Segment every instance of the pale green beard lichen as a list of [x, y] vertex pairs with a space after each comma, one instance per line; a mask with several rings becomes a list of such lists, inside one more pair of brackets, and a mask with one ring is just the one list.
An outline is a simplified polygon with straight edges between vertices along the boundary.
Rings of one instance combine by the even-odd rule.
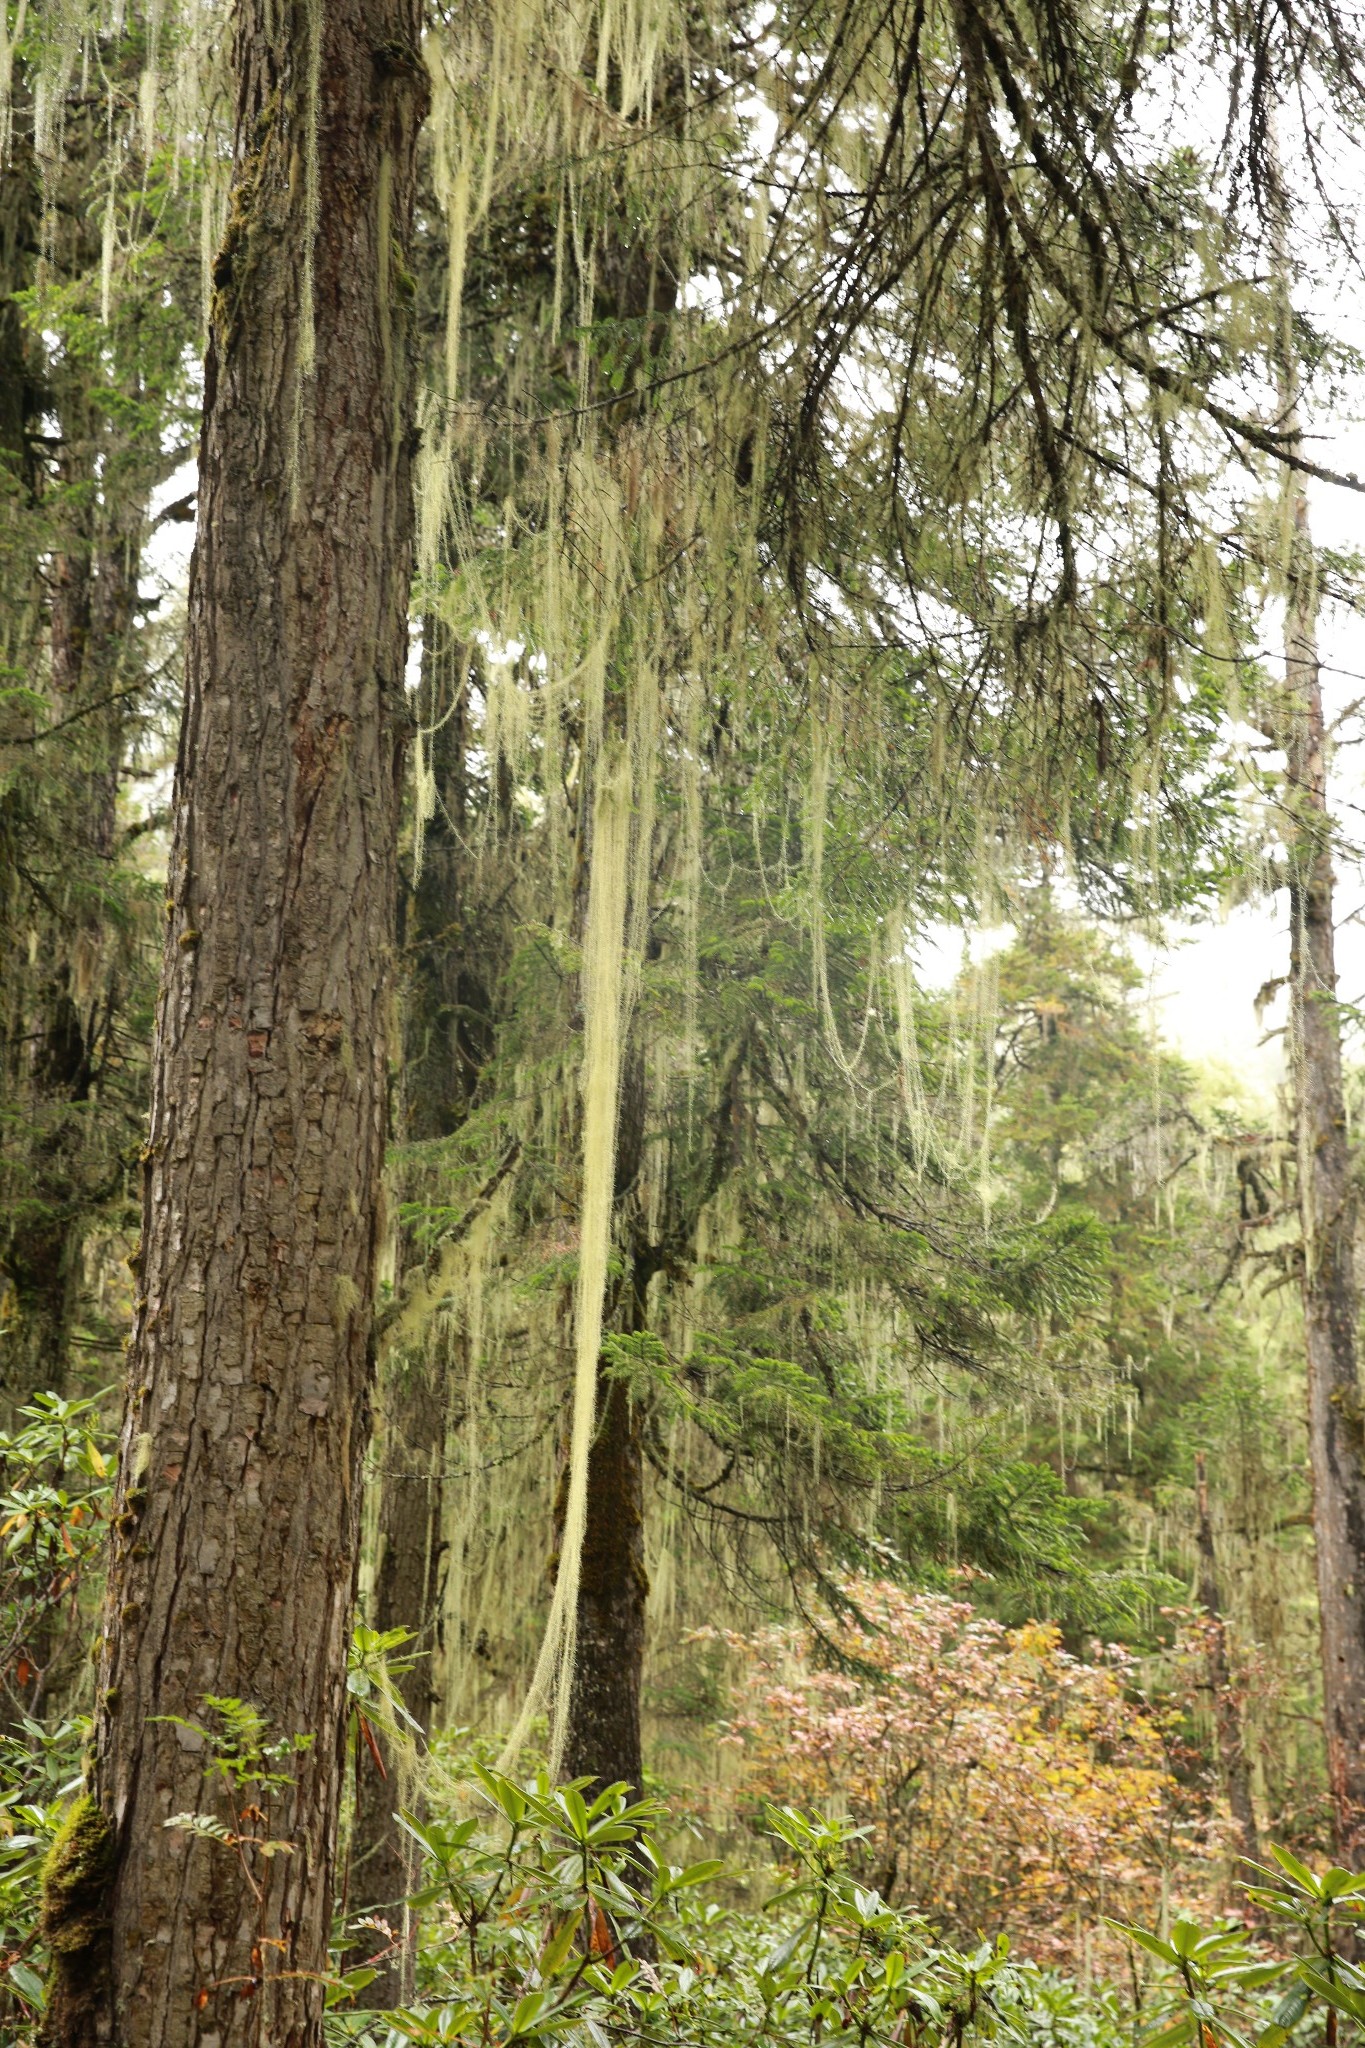
[[550, 1756], [552, 1773], [557, 1772], [565, 1745], [575, 1647], [582, 1552], [587, 1520], [588, 1466], [596, 1419], [596, 1395], [612, 1229], [617, 1122], [627, 995], [625, 936], [628, 893], [632, 777], [625, 751], [609, 750], [600, 764], [593, 814], [593, 859], [581, 975], [584, 1029], [581, 1083], [583, 1143], [577, 1280], [574, 1307], [574, 1373], [565, 1513], [558, 1568], [542, 1648], [523, 1709], [504, 1749], [502, 1768], [508, 1768], [523, 1746], [532, 1720], [554, 1688]]

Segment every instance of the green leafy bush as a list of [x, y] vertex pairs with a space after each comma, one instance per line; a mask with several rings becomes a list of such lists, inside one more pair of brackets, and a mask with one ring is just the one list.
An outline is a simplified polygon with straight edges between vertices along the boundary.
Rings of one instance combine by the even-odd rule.
[[610, 2040], [714, 2048], [743, 2041], [783, 2048], [820, 2041], [827, 2048], [919, 2048], [919, 2044], [1047, 2040], [1059, 2048], [1117, 2048], [1131, 2038], [1111, 1994], [1083, 1998], [1071, 1984], [1014, 1957], [1005, 1938], [965, 1951], [944, 1945], [922, 1917], [893, 1909], [851, 1873], [850, 1852], [863, 1832], [848, 1823], [773, 1808], [768, 1820], [788, 1877], [759, 1910], [729, 1908], [708, 1894], [723, 1870], [715, 1860], [675, 1866], [660, 1851], [660, 1807], [614, 1786], [589, 1800], [585, 1782], [552, 1789], [544, 1775], [525, 1787], [475, 1763], [471, 1771], [485, 1811], [456, 1821], [404, 1822], [423, 1848], [428, 1882], [411, 1903], [424, 1917], [418, 1998], [407, 2009], [384, 2015], [351, 2009], [374, 1981], [374, 1969], [354, 1972], [334, 1986], [330, 2024], [333, 2039], [363, 2048], [399, 2048], [403, 2043], [540, 2044], [568, 2040], [600, 2048]]

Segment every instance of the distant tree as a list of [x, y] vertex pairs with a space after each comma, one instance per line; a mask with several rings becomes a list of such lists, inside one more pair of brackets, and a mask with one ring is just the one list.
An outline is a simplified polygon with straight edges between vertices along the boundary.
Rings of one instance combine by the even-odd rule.
[[[67, 1384], [74, 1336], [116, 1355], [115, 1331], [84, 1327], [83, 1250], [97, 1218], [130, 1227], [146, 1073], [159, 891], [136, 863], [143, 826], [123, 801], [127, 769], [160, 745], [170, 693], [158, 672], [177, 667], [174, 630], [141, 595], [151, 495], [184, 458], [193, 427], [189, 373], [199, 285], [187, 191], [173, 189], [173, 165], [160, 149], [146, 159], [128, 96], [139, 64], [138, 37], [123, 31], [104, 40], [99, 56], [121, 104], [112, 118], [103, 96], [70, 91], [61, 102], [63, 154], [38, 170], [25, 65], [11, 114], [12, 154], [0, 166], [0, 374], [5, 393], [0, 473], [0, 1167], [0, 1397], [13, 1403]], [[105, 256], [105, 237], [123, 235], [139, 250], [136, 263]]]

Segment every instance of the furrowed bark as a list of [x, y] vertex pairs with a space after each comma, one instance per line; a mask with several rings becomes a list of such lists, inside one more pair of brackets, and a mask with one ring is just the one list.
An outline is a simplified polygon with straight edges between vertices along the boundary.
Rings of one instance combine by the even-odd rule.
[[[386, 1045], [411, 530], [406, 246], [424, 85], [412, 0], [329, 0], [327, 7], [248, 0], [237, 16], [237, 104], [229, 229], [215, 269], [168, 922], [144, 1186], [144, 1234], [99, 1671], [91, 1789], [49, 1864], [44, 1918], [55, 1961], [42, 2039], [53, 2048], [315, 2048], [320, 2039], [345, 1734], [345, 1675], [371, 1377], [371, 1304], [385, 1130]], [[214, 1771], [211, 1696], [239, 1698], [264, 1716], [266, 1741], [310, 1737], [310, 1747], [261, 1768], [289, 1774], [285, 1785], [224, 1788]], [[209, 1812], [234, 1834], [288, 1841], [282, 1854], [202, 1839], [169, 1820]]]

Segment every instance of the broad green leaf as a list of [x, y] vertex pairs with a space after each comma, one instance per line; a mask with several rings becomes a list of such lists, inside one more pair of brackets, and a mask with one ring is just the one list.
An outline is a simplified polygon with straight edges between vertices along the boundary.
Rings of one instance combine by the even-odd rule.
[[1143, 1929], [1106, 1918], [1104, 1923], [1116, 1932], [1130, 1939], [1162, 1961], [1172, 1965], [1178, 1965], [1181, 1959], [1173, 1946]]
[[532, 2031], [545, 2005], [545, 1993], [539, 1989], [525, 1995], [517, 2002], [509, 2026], [509, 2037], [518, 2037]]
[[1173, 1923], [1171, 1930], [1170, 1945], [1181, 1960], [1188, 1960], [1194, 1957], [1206, 1940], [1196, 1923], [1182, 1916]]
[[582, 1912], [580, 1907], [568, 1917], [552, 1937], [541, 1957], [539, 1967], [543, 1978], [549, 1978], [555, 1975], [562, 1966], [569, 1953], [581, 1922]]
[[7, 1974], [25, 2000], [31, 2005], [41, 2010], [45, 2004], [45, 1989], [43, 1981], [36, 1971], [24, 1961], [15, 1961], [9, 1965]]
[[1276, 1844], [1270, 1844], [1270, 1853], [1281, 1868], [1299, 1888], [1315, 1899], [1321, 1896], [1321, 1887], [1314, 1873], [1287, 1850]]
[[1324, 2001], [1360, 2022], [1365, 2023], [1365, 1994], [1342, 1983], [1334, 1983], [1319, 1971], [1307, 1965], [1301, 1965], [1302, 1980]]
[[772, 1950], [760, 1966], [764, 1974], [775, 1977], [788, 1967], [812, 1923], [807, 1920], [800, 1922], [789, 1936]]

